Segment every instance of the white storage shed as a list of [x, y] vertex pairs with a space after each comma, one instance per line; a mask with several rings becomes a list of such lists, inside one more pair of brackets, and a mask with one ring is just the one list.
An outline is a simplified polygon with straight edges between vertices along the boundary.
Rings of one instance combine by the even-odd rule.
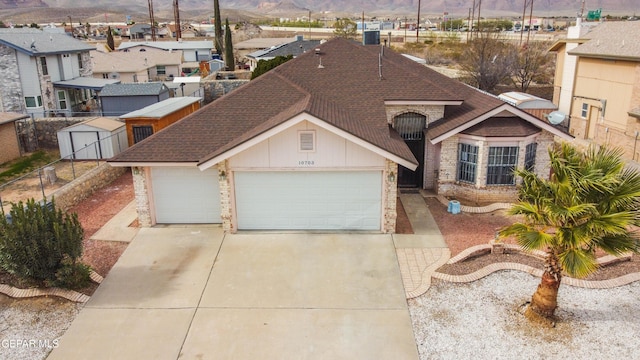
[[62, 129], [57, 132], [57, 136], [61, 158], [66, 159], [84, 160], [89, 159], [108, 159], [118, 154], [122, 151], [128, 148], [128, 144], [125, 123], [111, 118], [97, 117]]

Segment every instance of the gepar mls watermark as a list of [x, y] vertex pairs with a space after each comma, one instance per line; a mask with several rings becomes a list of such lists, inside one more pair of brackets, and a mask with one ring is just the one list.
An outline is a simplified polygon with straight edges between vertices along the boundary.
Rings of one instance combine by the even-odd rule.
[[0, 348], [9, 349], [45, 348], [49, 349], [53, 349], [59, 347], [59, 339], [52, 339], [54, 340], [46, 339], [2, 339], [0, 342]]

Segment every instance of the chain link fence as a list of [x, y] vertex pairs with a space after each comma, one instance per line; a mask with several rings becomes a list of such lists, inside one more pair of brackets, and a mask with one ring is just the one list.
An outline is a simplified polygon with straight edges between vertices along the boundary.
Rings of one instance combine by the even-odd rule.
[[[0, 209], [6, 214], [10, 209], [11, 203], [16, 203], [30, 199], [40, 200], [49, 199], [61, 188], [65, 185], [70, 183], [81, 176], [103, 164], [108, 159], [103, 159], [98, 156], [87, 156], [100, 154], [100, 148], [106, 141], [111, 142], [111, 138], [120, 134], [120, 132], [118, 132], [87, 145], [62, 158], [47, 164], [8, 182], [0, 185]], [[118, 145], [117, 153], [125, 149], [127, 145], [116, 142]]]

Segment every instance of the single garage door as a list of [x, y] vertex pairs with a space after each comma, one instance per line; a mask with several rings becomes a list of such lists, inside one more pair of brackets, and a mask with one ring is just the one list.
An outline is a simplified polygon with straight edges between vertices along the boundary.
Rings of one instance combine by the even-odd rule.
[[201, 171], [195, 168], [154, 167], [152, 171], [152, 187], [156, 218], [156, 223], [165, 224], [192, 223], [221, 223], [220, 198], [219, 184], [216, 171], [212, 169]]
[[382, 171], [321, 172], [236, 172], [234, 176], [238, 227], [242, 230], [268, 230], [272, 229], [293, 230], [380, 230], [381, 225], [382, 187]]

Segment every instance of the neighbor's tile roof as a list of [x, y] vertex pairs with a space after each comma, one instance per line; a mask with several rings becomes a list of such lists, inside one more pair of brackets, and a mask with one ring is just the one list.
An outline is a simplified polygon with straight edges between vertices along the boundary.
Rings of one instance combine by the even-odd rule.
[[448, 119], [436, 122], [440, 130], [446, 131], [504, 104], [502, 101], [474, 90], [467, 86], [450, 79], [387, 49], [380, 58], [381, 46], [364, 46], [356, 42], [336, 38], [320, 46], [320, 55], [308, 52], [276, 68], [203, 108], [115, 157], [113, 162], [205, 162], [299, 114], [305, 112], [415, 164], [415, 158], [399, 135], [388, 126], [385, 101], [465, 101], [462, 106], [449, 106], [456, 109], [449, 112]]
[[583, 57], [590, 57], [610, 59], [617, 59], [635, 61], [640, 61], [640, 21], [614, 21], [606, 22], [594, 27], [584, 36], [588, 41], [569, 52], [570, 55], [577, 55]]
[[50, 54], [74, 53], [94, 50], [95, 46], [90, 45], [74, 38], [62, 32], [45, 32], [41, 30], [30, 28], [0, 28], [0, 44], [7, 46], [29, 55], [34, 56]]
[[100, 93], [100, 97], [119, 96], [133, 96], [158, 95], [168, 89], [162, 82], [149, 82], [147, 83], [139, 83], [117, 84], [109, 84], [105, 85]]

